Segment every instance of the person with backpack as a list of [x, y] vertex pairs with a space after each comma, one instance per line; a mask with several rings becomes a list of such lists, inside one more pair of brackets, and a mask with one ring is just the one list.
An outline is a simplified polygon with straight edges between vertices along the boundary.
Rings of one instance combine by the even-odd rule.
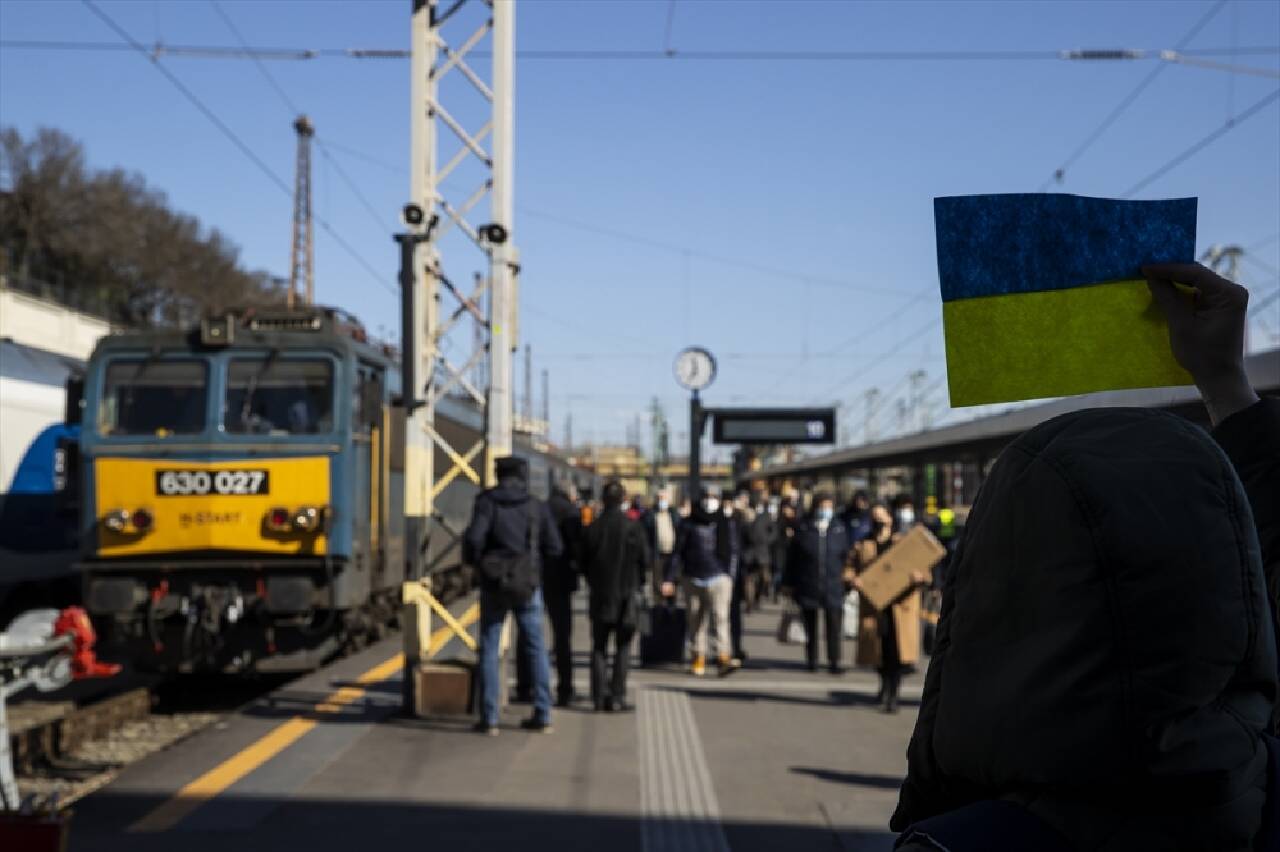
[[[583, 532], [580, 561], [589, 587], [589, 611], [592, 634], [591, 673], [591, 696], [596, 712], [626, 711], [632, 709], [626, 700], [626, 685], [631, 644], [638, 623], [641, 594], [650, 557], [644, 531], [640, 523], [628, 517], [621, 507], [626, 494], [622, 485], [613, 479], [603, 489], [603, 513]], [[611, 677], [607, 677], [608, 647], [611, 636], [615, 646]]]
[[524, 729], [537, 732], [551, 732], [551, 703], [549, 663], [542, 626], [541, 568], [544, 562], [560, 558], [564, 548], [557, 526], [548, 508], [528, 493], [528, 462], [518, 457], [501, 457], [494, 462], [499, 484], [476, 496], [472, 517], [463, 537], [464, 559], [476, 568], [480, 582], [481, 682], [481, 717], [474, 729], [489, 736], [497, 735], [499, 697], [502, 684], [498, 656], [504, 622], [509, 612], [513, 614], [527, 641], [518, 652], [524, 655], [532, 678], [534, 713], [521, 724]]
[[908, 771], [890, 827], [903, 833], [896, 848], [913, 852], [941, 849], [1247, 851], [1280, 849], [1280, 743], [1275, 739], [1280, 678], [1275, 629], [1280, 575], [1280, 399], [1258, 399], [1242, 366], [1249, 293], [1197, 263], [1144, 267], [1155, 305], [1165, 314], [1173, 356], [1195, 380], [1213, 425], [1212, 434], [1171, 413], [1147, 409], [1096, 409], [1070, 412], [1040, 424], [1005, 448], [981, 488], [947, 573], [937, 638], [908, 755]]

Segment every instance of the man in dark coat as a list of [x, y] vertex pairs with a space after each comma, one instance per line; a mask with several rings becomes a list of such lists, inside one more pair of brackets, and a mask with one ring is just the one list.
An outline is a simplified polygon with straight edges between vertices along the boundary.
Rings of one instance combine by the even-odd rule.
[[824, 623], [828, 666], [832, 674], [842, 674], [841, 657], [843, 634], [843, 603], [847, 590], [844, 576], [847, 558], [853, 542], [848, 528], [842, 519], [835, 517], [833, 500], [829, 495], [821, 494], [814, 499], [814, 510], [810, 517], [799, 525], [791, 541], [784, 584], [791, 592], [802, 613], [806, 631], [806, 661], [810, 671], [816, 671], [818, 660], [818, 618], [821, 611]]
[[[1017, 806], [1017, 819], [1033, 818], [1072, 850], [1250, 850], [1266, 812], [1268, 757], [1263, 735], [1274, 726], [1278, 685], [1275, 613], [1280, 554], [1280, 400], [1257, 400], [1242, 367], [1247, 292], [1198, 265], [1147, 267], [1152, 293], [1167, 317], [1173, 354], [1195, 379], [1215, 427], [1213, 437], [1173, 414], [1143, 409], [1091, 409], [1057, 417], [1025, 433], [1002, 453], [979, 495], [947, 576], [939, 627], [893, 829], [925, 824], [937, 843], [960, 846], [977, 809]], [[935, 842], [906, 840], [902, 850], [936, 849]], [[1173, 280], [1195, 288], [1192, 297], [1175, 291]], [[1001, 834], [989, 817], [981, 831]]]
[[547, 504], [563, 543], [563, 553], [557, 557], [548, 559], [543, 579], [543, 590], [547, 613], [551, 624], [557, 685], [557, 704], [562, 707], [569, 706], [575, 697], [573, 680], [572, 635], [572, 595], [577, 591], [579, 566], [577, 560], [582, 529], [580, 510], [576, 501], [576, 490], [572, 483], [558, 485], [553, 491]]
[[[626, 685], [631, 643], [638, 620], [638, 597], [643, 586], [650, 557], [643, 530], [639, 522], [629, 518], [621, 507], [626, 492], [618, 481], [610, 481], [603, 490], [603, 513], [586, 528], [582, 538], [580, 558], [590, 591], [589, 611], [592, 629], [591, 690], [593, 705], [597, 711], [624, 711], [631, 708], [626, 699]], [[605, 680], [610, 636], [614, 641], [612, 676]]]
[[[463, 536], [463, 557], [469, 564], [479, 567], [488, 553], [514, 555], [529, 553], [533, 561], [535, 585], [531, 598], [521, 601], [512, 600], [495, 584], [482, 580], [480, 599], [481, 666], [482, 686], [481, 716], [475, 730], [490, 735], [497, 735], [499, 696], [501, 685], [498, 656], [503, 624], [508, 613], [512, 613], [527, 640], [519, 650], [525, 657], [532, 678], [534, 714], [521, 725], [528, 730], [546, 732], [551, 730], [550, 675], [542, 628], [543, 599], [537, 584], [543, 564], [562, 555], [563, 547], [557, 527], [547, 507], [528, 494], [528, 468], [526, 460], [516, 457], [503, 457], [494, 461], [499, 485], [484, 491], [476, 497], [471, 520]], [[536, 538], [539, 546], [531, 550], [531, 543]]]
[[745, 530], [744, 558], [748, 580], [746, 592], [746, 605], [748, 612], [757, 609], [766, 589], [771, 586], [773, 570], [772, 543], [776, 533], [777, 519], [768, 512], [768, 494], [760, 493], [754, 496], [754, 514]]

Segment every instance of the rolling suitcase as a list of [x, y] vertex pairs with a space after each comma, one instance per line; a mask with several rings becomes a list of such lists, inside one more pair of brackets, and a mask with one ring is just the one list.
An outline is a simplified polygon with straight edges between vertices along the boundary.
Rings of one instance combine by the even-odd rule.
[[640, 612], [640, 662], [643, 667], [666, 664], [679, 664], [683, 662], [687, 625], [687, 612], [685, 608], [670, 604], [649, 605]]

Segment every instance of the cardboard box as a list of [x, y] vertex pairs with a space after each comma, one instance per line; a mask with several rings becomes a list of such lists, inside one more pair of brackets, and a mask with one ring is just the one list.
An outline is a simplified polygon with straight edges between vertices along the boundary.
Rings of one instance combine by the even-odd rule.
[[475, 713], [475, 701], [478, 696], [478, 673], [476, 664], [462, 661], [451, 661], [442, 663], [423, 663], [411, 670], [413, 681], [413, 715], [419, 718], [437, 716], [461, 716]]
[[912, 584], [911, 575], [917, 572], [931, 579], [932, 570], [945, 555], [946, 550], [925, 526], [917, 524], [859, 575], [862, 599], [877, 609], [884, 609], [905, 592]]

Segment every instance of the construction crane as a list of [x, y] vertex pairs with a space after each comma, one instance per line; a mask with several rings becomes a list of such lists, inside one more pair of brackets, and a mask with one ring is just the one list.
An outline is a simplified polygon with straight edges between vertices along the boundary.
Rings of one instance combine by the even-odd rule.
[[309, 305], [314, 304], [314, 252], [311, 179], [311, 141], [315, 131], [314, 126], [306, 115], [300, 115], [293, 124], [297, 137], [297, 149], [291, 248], [290, 276], [287, 303], [291, 309], [301, 300], [302, 304]]

